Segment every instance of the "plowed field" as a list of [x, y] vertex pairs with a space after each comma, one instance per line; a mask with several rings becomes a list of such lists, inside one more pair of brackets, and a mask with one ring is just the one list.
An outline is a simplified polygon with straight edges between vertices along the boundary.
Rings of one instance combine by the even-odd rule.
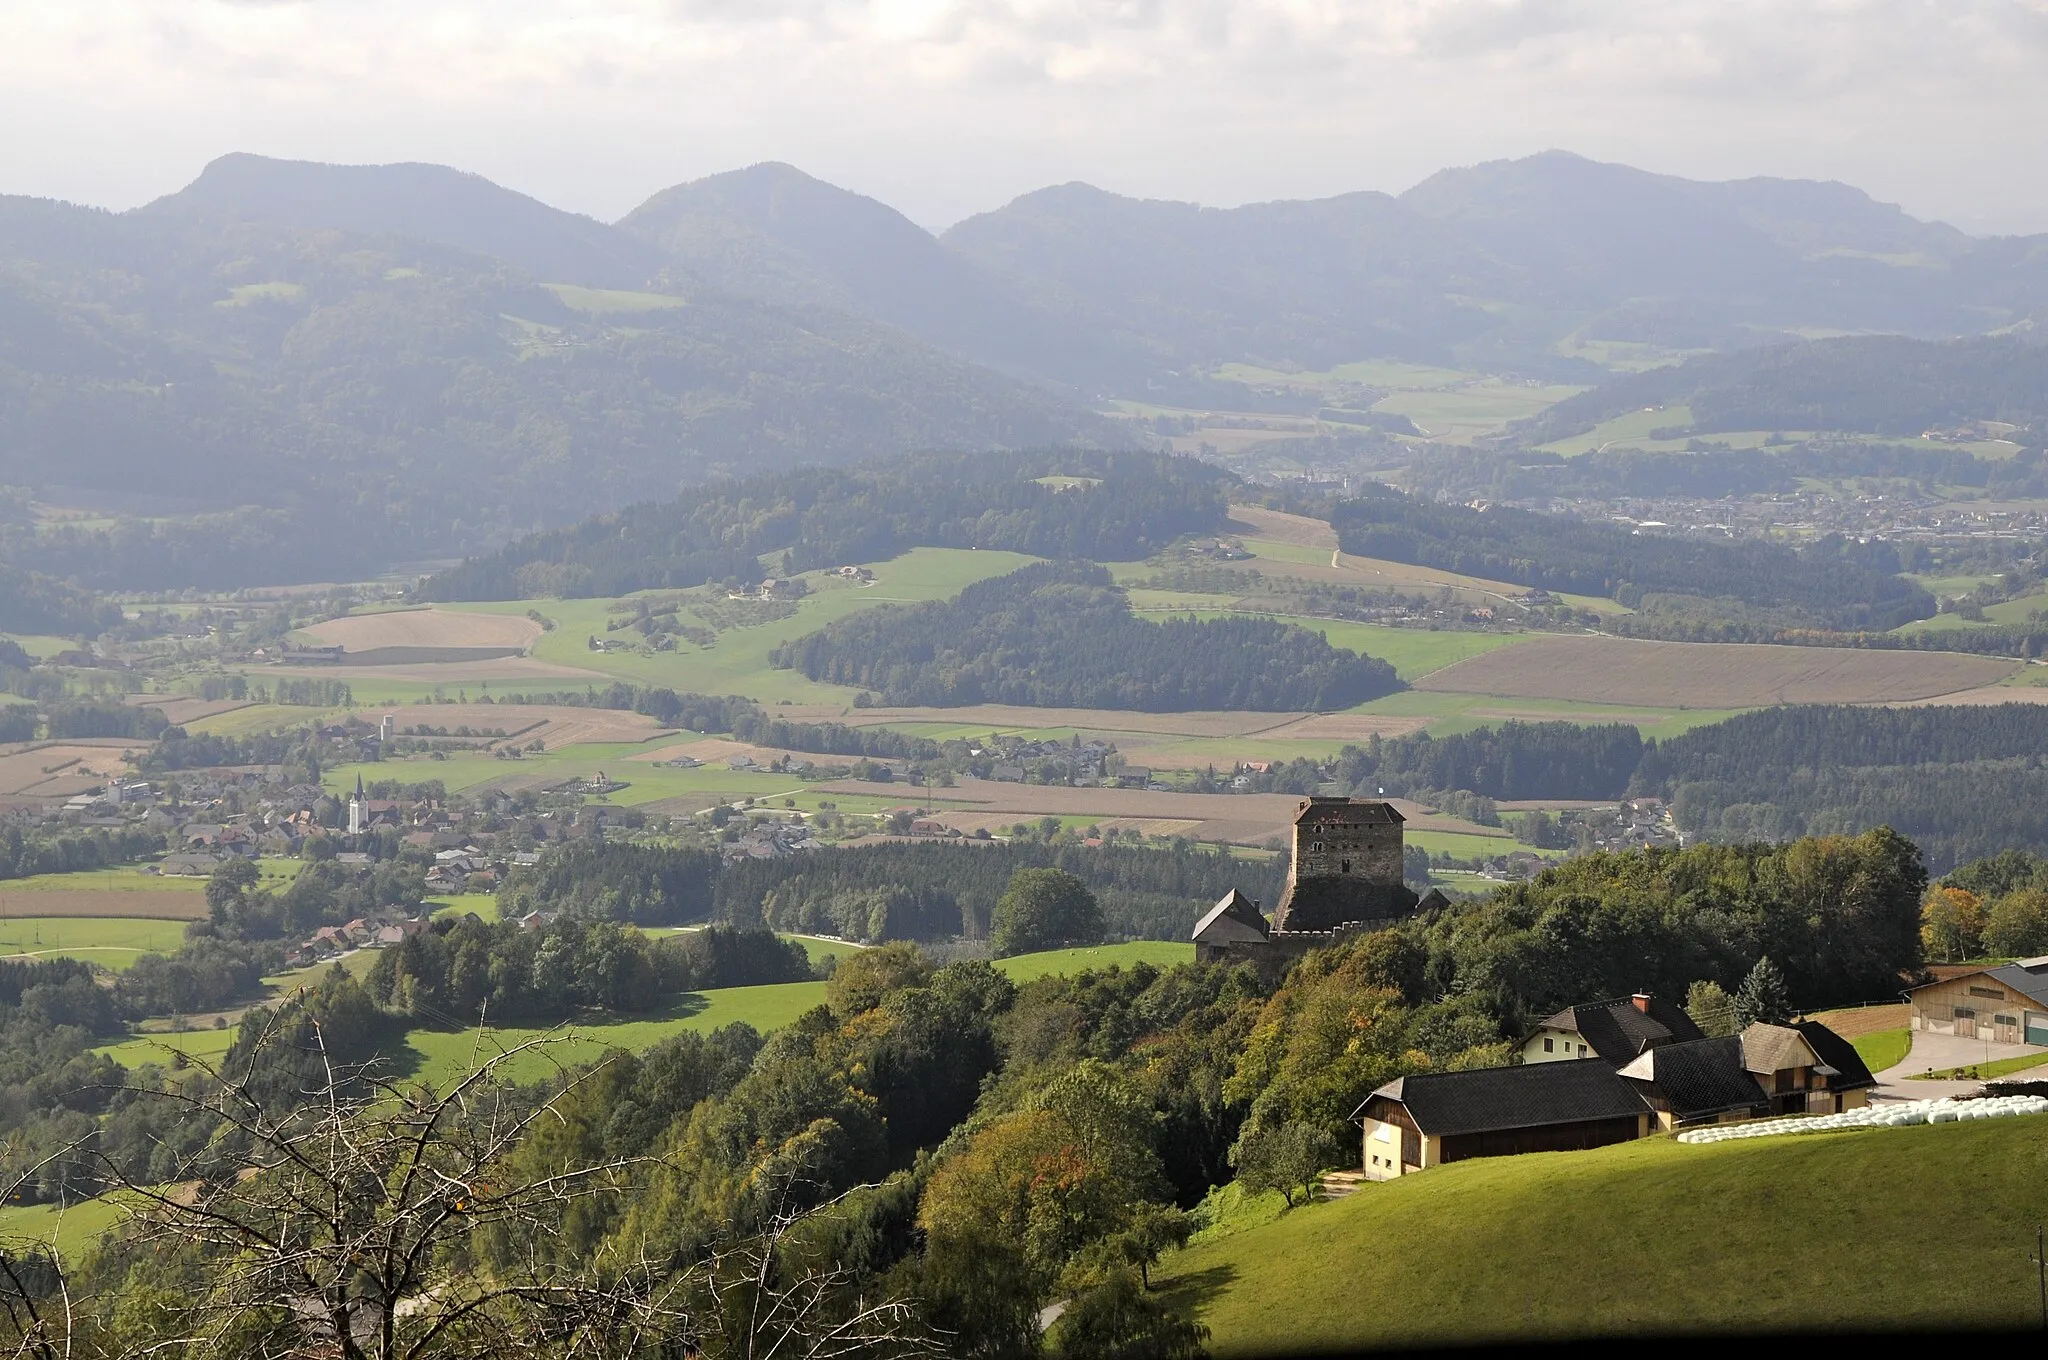
[[1796, 703], [1874, 703], [1930, 699], [1990, 685], [2014, 672], [2019, 662], [1959, 654], [1735, 644], [1677, 643], [1594, 636], [1555, 636], [1533, 640], [1457, 662], [1416, 681], [1419, 690], [1659, 707], [1734, 709]]
[[519, 615], [472, 613], [440, 608], [430, 608], [348, 616], [308, 627], [303, 632], [325, 646], [341, 646], [351, 653], [392, 647], [459, 648], [526, 647], [543, 634], [539, 623]]

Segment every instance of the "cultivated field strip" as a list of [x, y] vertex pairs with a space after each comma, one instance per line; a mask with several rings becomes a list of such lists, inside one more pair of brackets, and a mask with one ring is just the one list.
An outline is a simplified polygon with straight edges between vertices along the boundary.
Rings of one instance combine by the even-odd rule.
[[1800, 703], [1881, 703], [1933, 698], [1989, 686], [2013, 673], [2019, 663], [2004, 659], [1947, 653], [1713, 643], [1678, 643], [1595, 636], [1557, 636], [1540, 638], [1457, 662], [1416, 681], [1417, 690], [1658, 707], [1733, 709]]
[[355, 615], [328, 620], [301, 631], [322, 646], [341, 646], [350, 654], [389, 648], [425, 648], [448, 649], [496, 648], [524, 649], [544, 633], [540, 624], [522, 615], [466, 612], [435, 607]]

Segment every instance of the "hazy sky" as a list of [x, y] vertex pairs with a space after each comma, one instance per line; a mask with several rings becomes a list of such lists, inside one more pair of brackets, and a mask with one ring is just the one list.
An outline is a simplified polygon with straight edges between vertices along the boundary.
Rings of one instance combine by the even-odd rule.
[[232, 150], [336, 161], [430, 160], [460, 165], [564, 207], [612, 219], [664, 185], [761, 160], [778, 159], [883, 199], [935, 228], [1044, 184], [1080, 178], [1119, 192], [1218, 203], [1405, 187], [1440, 167], [1557, 148], [1706, 179], [1765, 174], [1839, 179], [1974, 231], [2048, 229], [2048, 0], [896, 0], [0, 0], [0, 190], [126, 207], [181, 186], [211, 157]]

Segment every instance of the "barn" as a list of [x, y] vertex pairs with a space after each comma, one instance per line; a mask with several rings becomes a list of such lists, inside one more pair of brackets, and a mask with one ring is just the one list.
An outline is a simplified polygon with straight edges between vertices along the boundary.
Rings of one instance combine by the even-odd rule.
[[1384, 1180], [1443, 1164], [1479, 1157], [1594, 1148], [1646, 1136], [1651, 1127], [1652, 1111], [1635, 1089], [1605, 1061], [1539, 1063], [1472, 1071], [1416, 1074], [1400, 1078], [1376, 1090], [1352, 1116], [1363, 1125], [1363, 1170], [1368, 1179]]
[[1913, 988], [1910, 993], [1912, 1029], [1996, 1042], [2048, 1046], [2048, 956], [1974, 971]]

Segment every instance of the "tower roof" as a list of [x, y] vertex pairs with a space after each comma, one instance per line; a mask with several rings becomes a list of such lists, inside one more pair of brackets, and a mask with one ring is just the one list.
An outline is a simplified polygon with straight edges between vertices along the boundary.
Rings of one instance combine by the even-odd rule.
[[1353, 799], [1346, 797], [1310, 797], [1299, 804], [1295, 825], [1340, 824], [1402, 824], [1406, 819], [1392, 804], [1382, 800]]

